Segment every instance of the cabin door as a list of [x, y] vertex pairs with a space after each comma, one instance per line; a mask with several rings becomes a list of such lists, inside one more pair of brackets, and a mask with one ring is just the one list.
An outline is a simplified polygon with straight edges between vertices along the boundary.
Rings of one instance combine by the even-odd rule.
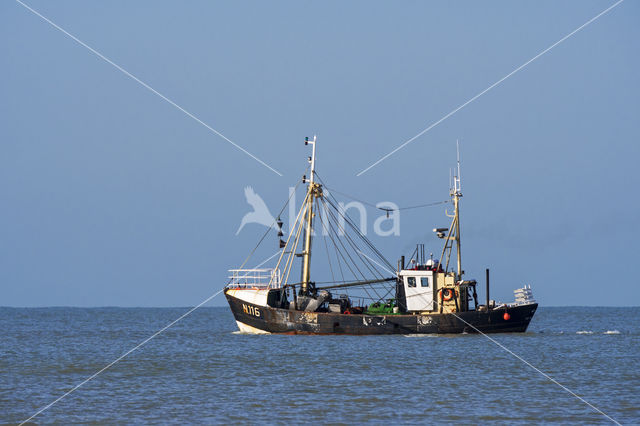
[[432, 311], [435, 307], [433, 301], [433, 277], [425, 274], [418, 274], [414, 275], [409, 275], [404, 277], [404, 281], [406, 300], [407, 311]]

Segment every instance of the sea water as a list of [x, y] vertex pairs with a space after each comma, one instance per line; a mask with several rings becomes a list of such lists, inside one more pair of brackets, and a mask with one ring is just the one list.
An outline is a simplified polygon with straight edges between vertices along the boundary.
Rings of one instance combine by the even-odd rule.
[[[268, 423], [285, 424], [309, 422], [342, 424], [355, 423], [387, 424], [476, 423], [528, 424], [544, 422], [570, 424], [607, 423], [611, 420], [482, 335], [437, 336], [289, 336], [240, 334], [228, 308], [202, 308], [197, 310], [33, 419], [39, 423]], [[16, 423], [26, 419], [186, 312], [185, 308], [0, 308], [0, 423]], [[526, 334], [490, 335], [496, 341], [615, 420], [627, 424], [640, 423], [640, 308], [539, 308]]]

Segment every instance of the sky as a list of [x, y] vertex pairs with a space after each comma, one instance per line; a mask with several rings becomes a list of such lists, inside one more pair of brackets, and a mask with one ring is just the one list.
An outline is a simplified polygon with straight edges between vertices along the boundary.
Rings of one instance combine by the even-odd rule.
[[[512, 290], [528, 283], [542, 306], [638, 306], [640, 283], [635, 272], [640, 237], [638, 184], [640, 89], [640, 2], [625, 1], [359, 177], [358, 173], [615, 3], [601, 0], [517, 2], [507, 1], [310, 2], [26, 1], [31, 7], [200, 120], [201, 124], [16, 2], [2, 0], [0, 12], [0, 306], [195, 306], [226, 284], [228, 270], [241, 264], [267, 228], [249, 223], [236, 235], [241, 219], [250, 209], [243, 192], [250, 185], [275, 215], [305, 171], [309, 151], [303, 137], [317, 135], [317, 170], [327, 185], [372, 203], [391, 201], [402, 207], [448, 199], [449, 169], [455, 165], [456, 140], [460, 140], [464, 196], [461, 204], [462, 254], [465, 276], [484, 283], [484, 268], [491, 268], [492, 299], [512, 301]], [[436, 254], [443, 246], [430, 230], [450, 224], [443, 206], [401, 211], [399, 235], [382, 237], [373, 233], [373, 222], [382, 212], [368, 211], [368, 236], [392, 264], [420, 243]], [[248, 263], [254, 265], [277, 251], [277, 237], [272, 232]], [[277, 174], [204, 126], [203, 122], [283, 175]], [[221, 295], [208, 305], [224, 306]], [[323, 271], [317, 261], [311, 271]]]

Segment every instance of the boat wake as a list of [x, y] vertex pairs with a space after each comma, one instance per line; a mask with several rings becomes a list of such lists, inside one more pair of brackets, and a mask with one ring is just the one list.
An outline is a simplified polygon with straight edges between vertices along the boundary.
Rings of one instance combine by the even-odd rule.
[[428, 338], [439, 337], [439, 335], [435, 334], [405, 334], [402, 336], [406, 337], [415, 338]]
[[[601, 334], [608, 335], [618, 335], [622, 333], [618, 330], [608, 330], [604, 332]], [[582, 331], [577, 331], [576, 334], [581, 335], [593, 335], [594, 333], [593, 331], [587, 330], [580, 330]]]

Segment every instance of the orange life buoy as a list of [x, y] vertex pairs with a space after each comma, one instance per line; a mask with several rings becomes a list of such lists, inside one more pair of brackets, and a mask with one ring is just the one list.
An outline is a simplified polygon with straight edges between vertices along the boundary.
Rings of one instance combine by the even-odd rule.
[[344, 314], [349, 315], [351, 314], [350, 310], [348, 309], [344, 311]]
[[451, 288], [440, 289], [441, 295], [441, 299], [445, 301], [451, 301], [454, 296], [454, 292]]

